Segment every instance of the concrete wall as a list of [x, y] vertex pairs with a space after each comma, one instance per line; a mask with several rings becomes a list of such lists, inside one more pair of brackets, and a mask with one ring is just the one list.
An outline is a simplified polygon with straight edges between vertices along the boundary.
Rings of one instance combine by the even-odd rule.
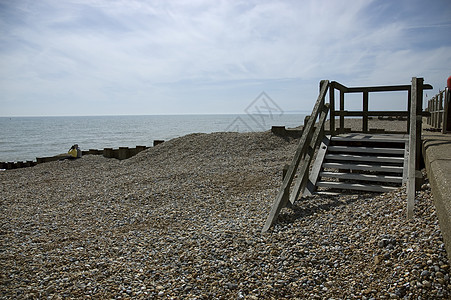
[[448, 257], [451, 262], [451, 135], [447, 134], [446, 135], [440, 134], [438, 135], [428, 134], [423, 137], [423, 152], [427, 174], [430, 182], [440, 227], [444, 241]]

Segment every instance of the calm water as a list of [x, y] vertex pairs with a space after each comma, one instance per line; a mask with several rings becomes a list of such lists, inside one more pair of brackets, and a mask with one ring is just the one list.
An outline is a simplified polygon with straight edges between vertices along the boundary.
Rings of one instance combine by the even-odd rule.
[[192, 133], [205, 133], [229, 131], [242, 132], [261, 131], [268, 130], [274, 125], [293, 127], [301, 125], [306, 114], [286, 114], [282, 115], [164, 115], [142, 116], [105, 116], [71, 117], [0, 117], [0, 161], [17, 161], [34, 160], [38, 157], [50, 156], [66, 152], [76, 142], [82, 150], [125, 147], [134, 147], [138, 145], [152, 146], [154, 140], [166, 140]]

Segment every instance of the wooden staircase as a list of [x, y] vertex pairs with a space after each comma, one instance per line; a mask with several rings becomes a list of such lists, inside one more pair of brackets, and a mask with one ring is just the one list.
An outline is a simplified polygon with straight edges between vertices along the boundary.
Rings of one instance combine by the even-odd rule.
[[375, 192], [385, 192], [394, 190], [398, 188], [406, 181], [407, 175], [408, 139], [405, 135], [381, 134], [346, 134], [332, 137], [326, 136], [321, 144], [305, 189], [303, 195], [309, 195], [315, 193], [322, 193], [326, 194], [335, 193], [345, 190]]

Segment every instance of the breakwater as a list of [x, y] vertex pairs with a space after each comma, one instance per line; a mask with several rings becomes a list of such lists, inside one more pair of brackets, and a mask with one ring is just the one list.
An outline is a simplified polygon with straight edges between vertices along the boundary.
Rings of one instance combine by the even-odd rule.
[[[149, 148], [149, 146], [137, 146], [133, 148], [126, 147], [112, 148], [96, 149], [82, 150], [82, 156], [87, 155], [101, 155], [107, 158], [114, 158], [119, 160], [123, 160], [132, 157], [141, 152]], [[35, 161], [28, 161], [6, 162], [0, 162], [0, 169], [8, 170], [27, 167], [32, 167], [38, 164], [54, 161], [66, 159], [72, 159], [68, 154], [61, 154], [56, 156], [44, 157], [37, 157]], [[154, 147], [164, 142], [163, 140], [154, 140], [153, 145]]]

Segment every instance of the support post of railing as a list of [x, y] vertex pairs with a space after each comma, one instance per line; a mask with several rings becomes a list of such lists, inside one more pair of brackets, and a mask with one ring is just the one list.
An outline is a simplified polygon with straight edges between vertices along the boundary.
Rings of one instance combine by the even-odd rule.
[[[340, 111], [343, 112], [344, 112], [345, 108], [344, 107], [344, 91], [342, 90], [340, 90]], [[340, 126], [339, 131], [340, 133], [344, 132], [345, 125], [344, 124], [344, 115], [341, 114], [340, 117]]]
[[451, 131], [451, 112], [449, 109], [450, 100], [451, 102], [450, 95], [450, 91], [447, 87], [444, 91], [444, 109], [443, 126], [442, 133], [446, 133], [450, 131]]
[[409, 135], [410, 131], [410, 126], [411, 110], [412, 94], [412, 93], [410, 88], [408, 91], [408, 102], [407, 100], [408, 105], [407, 110], [408, 110], [407, 121], [407, 132]]
[[439, 96], [439, 126], [441, 126], [442, 131], [443, 129], [444, 111], [443, 98], [443, 93], [439, 93], [438, 98]]
[[423, 86], [423, 78], [412, 77], [410, 109], [410, 120], [409, 149], [408, 172], [407, 195], [407, 218], [411, 219], [413, 216], [414, 203], [415, 197], [417, 177], [417, 170], [419, 173], [421, 144], [421, 129]]
[[363, 132], [368, 132], [368, 91], [364, 91], [363, 94], [363, 128]]
[[335, 95], [334, 84], [332, 81], [329, 86], [329, 97], [330, 109], [329, 113], [330, 117], [330, 133], [331, 135], [335, 135]]

